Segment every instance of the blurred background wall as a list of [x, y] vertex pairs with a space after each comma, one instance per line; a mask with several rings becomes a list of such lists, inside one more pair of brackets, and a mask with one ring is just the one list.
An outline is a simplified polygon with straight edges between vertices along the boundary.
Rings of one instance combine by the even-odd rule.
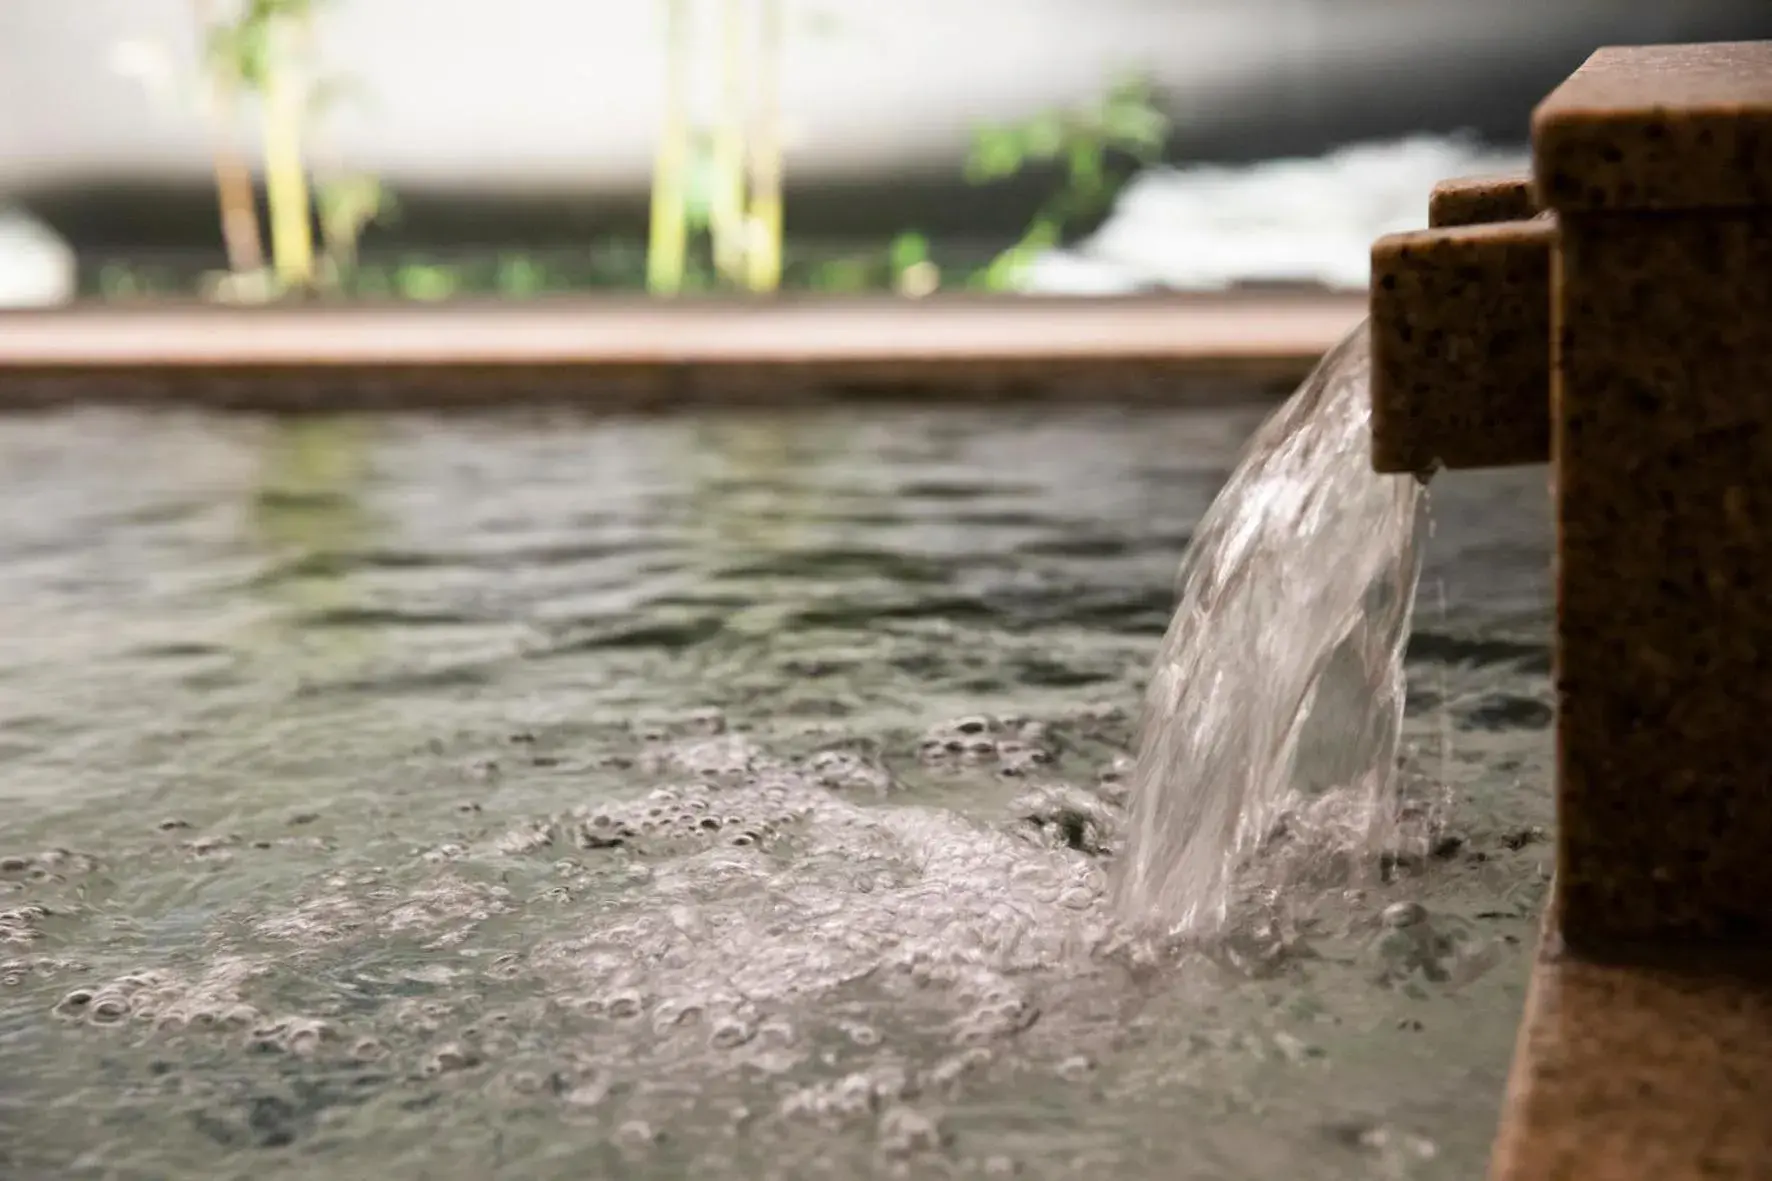
[[[1148, 71], [1175, 121], [1169, 156], [1178, 161], [1240, 161], [1320, 153], [1351, 141], [1466, 129], [1495, 144], [1521, 143], [1531, 106], [1599, 44], [1772, 37], [1772, 0], [789, 0], [784, 82], [791, 229], [800, 235], [875, 236], [912, 223], [934, 233], [991, 235], [1023, 223], [1048, 185], [1037, 171], [987, 190], [963, 184], [958, 165], [974, 127], [1089, 98], [1119, 69]], [[400, 193], [405, 214], [392, 233], [423, 241], [499, 238], [541, 242], [640, 227], [666, 64], [657, 3], [638, 0], [338, 0], [317, 30], [326, 64], [354, 78], [360, 96], [333, 120], [325, 149], [386, 178]], [[148, 46], [177, 72], [192, 68], [198, 43], [190, 0], [0, 0], [0, 198], [21, 199], [81, 249], [210, 244], [215, 235], [205, 127], [169, 97], [158, 102], [118, 66]]]

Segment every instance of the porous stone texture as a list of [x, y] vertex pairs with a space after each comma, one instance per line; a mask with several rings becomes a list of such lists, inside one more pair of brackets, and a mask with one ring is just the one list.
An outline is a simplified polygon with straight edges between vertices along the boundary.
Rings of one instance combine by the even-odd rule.
[[1492, 1160], [1490, 1181], [1676, 1181], [1687, 1178], [1744, 1181], [1772, 1176], [1772, 1122], [1765, 1119], [1772, 1089], [1772, 953], [1716, 950], [1574, 958], [1560, 952], [1554, 934], [1546, 943], [1531, 986], [1502, 1128]]
[[[1528, 462], [1549, 455], [1556, 468], [1559, 596], [1557, 629], [1558, 865], [1547, 939], [1534, 979], [1491, 1173], [1492, 1181], [1635, 1181], [1772, 1176], [1772, 793], [1772, 42], [1601, 50], [1535, 113], [1533, 191], [1555, 227], [1539, 242], [1547, 268], [1526, 273], [1522, 223], [1438, 230], [1379, 241], [1374, 251], [1374, 464], [1383, 471]], [[1548, 314], [1550, 405], [1520, 392], [1529, 353], [1507, 334], [1522, 325], [1505, 310], [1531, 281], [1550, 285], [1532, 304]], [[1452, 186], [1435, 221], [1474, 215], [1480, 189]]]
[[1437, 184], [1431, 192], [1429, 202], [1429, 227], [1444, 228], [1531, 219], [1538, 211], [1531, 174], [1526, 173], [1452, 179]]
[[1544, 205], [1566, 211], [1630, 211], [1772, 206], [1772, 41], [1602, 48], [1538, 107], [1533, 118], [1534, 171]]
[[1547, 218], [1421, 231], [1383, 237], [1373, 246], [1371, 302], [1373, 462], [1380, 472], [1430, 472], [1437, 467], [1468, 468], [1542, 462], [1549, 458], [1550, 274], [1557, 224]]
[[1560, 888], [1564, 936], [1574, 945], [1598, 937], [1772, 938], [1772, 596], [1772, 211], [1751, 214], [1563, 215], [1558, 310], [1557, 467], [1560, 584], [1558, 638]]

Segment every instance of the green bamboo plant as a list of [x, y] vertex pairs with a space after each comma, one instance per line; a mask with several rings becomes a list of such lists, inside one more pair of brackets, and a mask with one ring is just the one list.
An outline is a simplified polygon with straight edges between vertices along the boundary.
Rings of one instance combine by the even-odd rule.
[[773, 292], [779, 288], [783, 265], [783, 133], [781, 113], [780, 78], [784, 19], [782, 0], [763, 0], [750, 159], [751, 203], [747, 219], [745, 283], [755, 293]]
[[314, 130], [309, 155], [313, 175], [312, 193], [322, 243], [317, 275], [322, 286], [337, 291], [356, 276], [358, 267], [358, 246], [362, 233], [372, 224], [388, 221], [399, 214], [398, 204], [385, 184], [377, 176], [340, 169], [332, 152], [326, 150], [321, 134], [335, 109], [360, 96], [354, 79], [338, 75], [318, 79], [309, 89], [306, 120]]
[[688, 0], [665, 0], [667, 70], [664, 125], [658, 139], [651, 196], [650, 236], [647, 263], [647, 288], [655, 295], [676, 295], [683, 289], [687, 264], [689, 175], [692, 164], [692, 135], [688, 108], [689, 54]]
[[[265, 172], [276, 289], [301, 291], [339, 286], [356, 270], [358, 241], [365, 227], [397, 212], [391, 195], [377, 178], [357, 173], [310, 178], [309, 143], [312, 131], [350, 89], [343, 80], [313, 78], [310, 63], [313, 19], [319, 0], [240, 0], [228, 20], [217, 19], [210, 0], [191, 0], [205, 32], [204, 69], [223, 115], [232, 113], [234, 96], [250, 92], [260, 99]], [[264, 270], [250, 170], [239, 157], [217, 155], [217, 181], [235, 286]], [[313, 232], [317, 212], [322, 248], [316, 253]]]
[[322, 273], [328, 286], [341, 287], [357, 269], [359, 238], [369, 225], [389, 219], [397, 214], [398, 206], [389, 190], [378, 178], [367, 174], [348, 173], [321, 179], [314, 188], [323, 248]]
[[709, 213], [715, 271], [720, 278], [734, 285], [742, 281], [746, 250], [746, 166], [748, 153], [745, 99], [748, 59], [744, 0], [721, 0], [721, 102], [712, 133], [712, 162]]
[[1019, 126], [982, 128], [977, 134], [964, 170], [967, 181], [980, 185], [1012, 177], [1029, 165], [1058, 166], [1063, 178], [1060, 188], [1041, 206], [1020, 240], [975, 277], [974, 284], [996, 290], [1011, 289], [1037, 253], [1055, 246], [1079, 223], [1104, 213], [1130, 173], [1124, 164], [1143, 165], [1160, 159], [1170, 127], [1146, 79], [1129, 75], [1115, 82], [1099, 100], [1077, 111], [1048, 111]]
[[231, 133], [236, 118], [238, 97], [245, 85], [236, 56], [217, 53], [208, 33], [216, 25], [211, 0], [191, 0], [192, 16], [205, 42], [202, 65], [206, 112], [211, 123], [212, 159], [222, 234], [231, 274], [239, 279], [262, 272], [264, 265], [264, 250], [255, 204], [255, 191], [250, 167], [234, 145]]
[[256, 93], [261, 103], [261, 128], [273, 264], [278, 284], [287, 290], [306, 290], [315, 283], [315, 260], [312, 236], [312, 213], [303, 149], [308, 83], [301, 60], [308, 46], [315, 0], [245, 0], [234, 19], [211, 25], [205, 57], [212, 69], [235, 80], [242, 89]]
[[716, 280], [761, 294], [777, 290], [782, 276], [784, 141], [781, 109], [780, 72], [786, 21], [784, 0], [720, 0], [718, 51], [719, 111], [710, 124], [698, 128], [689, 115], [687, 91], [692, 69], [688, 0], [665, 0], [667, 63], [665, 118], [655, 157], [647, 285], [654, 294], [671, 295], [681, 291], [689, 277], [688, 243], [695, 233], [707, 231]]

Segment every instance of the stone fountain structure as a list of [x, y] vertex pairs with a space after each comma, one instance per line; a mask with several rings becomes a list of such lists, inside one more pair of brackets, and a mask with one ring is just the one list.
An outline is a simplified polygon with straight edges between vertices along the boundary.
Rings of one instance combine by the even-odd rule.
[[1491, 1173], [1493, 1181], [1647, 1181], [1772, 1177], [1772, 591], [1772, 42], [1602, 49], [1542, 103], [1532, 119], [1532, 175], [1451, 182], [1434, 192], [1429, 230], [1380, 238], [1372, 254], [1373, 460], [1378, 471], [1408, 472], [1549, 462], [1556, 515], [1557, 844], [1555, 885]]

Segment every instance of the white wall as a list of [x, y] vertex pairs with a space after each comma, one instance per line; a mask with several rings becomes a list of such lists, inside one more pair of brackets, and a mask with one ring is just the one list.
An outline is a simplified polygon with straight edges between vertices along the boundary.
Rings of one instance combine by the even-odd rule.
[[[1454, 58], [1480, 70], [1548, 44], [1590, 44], [1614, 30], [1644, 28], [1669, 10], [1740, 10], [1744, 0], [1290, 0], [787, 0], [796, 25], [785, 71], [786, 109], [794, 129], [793, 164], [799, 177], [922, 163], [952, 167], [975, 121], [1023, 116], [1040, 106], [1094, 94], [1115, 66], [1149, 67], [1177, 90], [1181, 117], [1196, 124], [1304, 110], [1334, 88], [1419, 69], [1423, 57]], [[321, 30], [327, 62], [358, 76], [373, 102], [339, 121], [333, 141], [342, 156], [399, 181], [573, 186], [634, 183], [646, 174], [664, 64], [654, 0], [335, 0]], [[188, 0], [0, 0], [0, 189], [104, 175], [184, 179], [207, 169], [203, 128], [189, 113], [147, 103], [139, 84], [110, 70], [110, 49], [120, 41], [145, 37], [166, 46], [188, 68], [196, 48]], [[822, 36], [811, 27], [821, 12], [837, 26]]]

